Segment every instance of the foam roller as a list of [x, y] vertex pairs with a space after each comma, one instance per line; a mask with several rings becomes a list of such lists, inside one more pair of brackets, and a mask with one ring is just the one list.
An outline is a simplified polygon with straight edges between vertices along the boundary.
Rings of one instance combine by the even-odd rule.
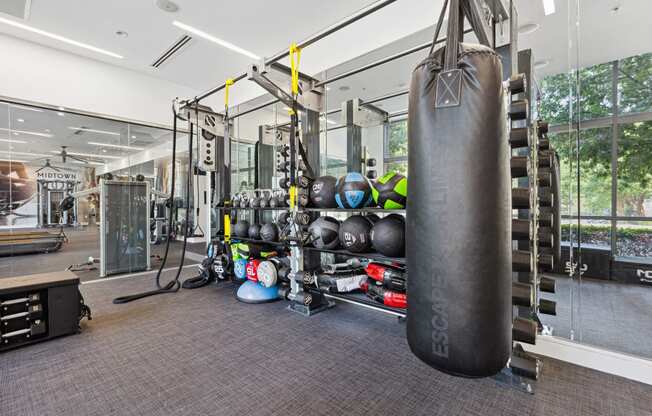
[[539, 288], [541, 292], [551, 293], [555, 293], [556, 289], [556, 283], [554, 279], [547, 277], [543, 276], [545, 277], [540, 277], [539, 282]]
[[529, 105], [528, 100], [524, 99], [518, 100], [513, 101], [510, 105], [509, 115], [512, 121], [520, 120], [524, 120], [528, 118], [529, 109]]
[[546, 150], [550, 149], [550, 142], [548, 138], [546, 137], [541, 137], [543, 138], [539, 138], [539, 149], [542, 150]]
[[[531, 272], [530, 259], [530, 252], [523, 250], [514, 250], [512, 254], [513, 268], [513, 272]], [[539, 254], [539, 258], [538, 263], [539, 267], [543, 268], [547, 270], [552, 270], [554, 264], [553, 255]]]
[[547, 227], [554, 227], [557, 222], [554, 217], [555, 213], [552, 207], [539, 207], [539, 225]]
[[514, 341], [519, 342], [524, 342], [532, 345], [536, 345], [537, 323], [533, 320], [518, 317], [513, 321], [512, 336]]
[[[512, 219], [512, 238], [515, 240], [530, 240], [530, 224], [529, 220], [521, 219]], [[550, 228], [544, 227], [539, 227], [538, 232], [538, 239], [541, 246], [551, 247], [553, 243], [554, 239], [551, 232]]]
[[532, 306], [533, 294], [532, 285], [528, 283], [512, 282], [512, 304], [516, 306], [528, 307], [528, 308]]
[[539, 302], [539, 309], [538, 307], [539, 312], [547, 315], [551, 315], [555, 316], [556, 314], [556, 302], [544, 299], [540, 299]]
[[509, 141], [511, 147], [516, 148], [529, 147], [529, 129], [525, 127], [520, 128], [512, 128], [510, 132]]
[[517, 74], [510, 77], [509, 81], [509, 85], [510, 93], [513, 95], [524, 93], [526, 88], [526, 81], [525, 74]]

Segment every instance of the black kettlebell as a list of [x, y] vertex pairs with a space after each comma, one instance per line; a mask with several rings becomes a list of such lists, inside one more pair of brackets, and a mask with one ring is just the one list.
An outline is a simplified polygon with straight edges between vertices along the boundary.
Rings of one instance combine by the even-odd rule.
[[250, 204], [249, 204], [251, 208], [259, 208], [261, 199], [259, 190], [255, 190], [253, 194], [253, 198], [250, 200]]
[[266, 208], [270, 206], [271, 195], [271, 191], [267, 190], [262, 190], [259, 205], [262, 208]]

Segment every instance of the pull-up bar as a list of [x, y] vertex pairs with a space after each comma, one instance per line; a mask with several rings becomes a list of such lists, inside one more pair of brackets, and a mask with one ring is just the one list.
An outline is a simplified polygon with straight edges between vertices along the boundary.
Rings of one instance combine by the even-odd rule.
[[[304, 48], [359, 20], [375, 12], [396, 1], [397, 0], [379, 0], [366, 7], [359, 10], [355, 13], [313, 35], [297, 44], [298, 48]], [[196, 103], [224, 89], [227, 84], [221, 84], [186, 102], [189, 103]], [[272, 64], [288, 56], [290, 51], [286, 49], [268, 58], [264, 59], [265, 64]], [[247, 73], [245, 73], [233, 78], [233, 82], [237, 82], [247, 78]]]

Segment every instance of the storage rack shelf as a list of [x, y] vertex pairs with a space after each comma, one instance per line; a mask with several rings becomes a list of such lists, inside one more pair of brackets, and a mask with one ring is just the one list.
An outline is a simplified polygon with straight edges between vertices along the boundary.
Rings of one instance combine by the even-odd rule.
[[336, 293], [331, 293], [324, 291], [322, 291], [325, 297], [338, 300], [381, 312], [401, 318], [407, 317], [407, 311], [404, 309], [390, 307], [368, 299], [364, 294], [358, 293], [348, 293], [344, 294]]

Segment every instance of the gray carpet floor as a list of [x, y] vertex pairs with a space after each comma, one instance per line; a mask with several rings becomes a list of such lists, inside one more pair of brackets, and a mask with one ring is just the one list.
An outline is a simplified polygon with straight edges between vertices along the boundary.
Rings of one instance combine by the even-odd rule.
[[[64, 270], [70, 265], [86, 262], [89, 257], [99, 258], [100, 254], [99, 231], [97, 227], [87, 228], [69, 229], [64, 230], [69, 240], [59, 251], [48, 253], [15, 255], [10, 257], [0, 257], [0, 278]], [[179, 241], [172, 241], [166, 267], [173, 267], [179, 265], [182, 243]], [[99, 279], [99, 264], [97, 270], [75, 272], [82, 281], [87, 281]], [[164, 254], [165, 244], [151, 245], [151, 255], [157, 255], [161, 256]], [[203, 254], [205, 250], [203, 244], [188, 244], [190, 252]], [[184, 264], [191, 264], [200, 262], [203, 256], [192, 254], [186, 257]], [[151, 267], [156, 269], [160, 264], [160, 260], [155, 257], [151, 259]], [[57, 229], [51, 229], [50, 232], [55, 233]]]
[[567, 276], [553, 276], [557, 283], [557, 293], [553, 295], [544, 294], [543, 297], [557, 301], [557, 316], [541, 315], [542, 321], [554, 328], [554, 335], [566, 338], [571, 338], [571, 328], [576, 341], [616, 351], [652, 359], [652, 320], [648, 318], [652, 312], [652, 287], [583, 278], [581, 285], [570, 280]]
[[44, 415], [346, 415], [652, 415], [652, 387], [550, 359], [544, 359], [543, 373], [534, 396], [504, 386], [491, 379], [473, 380], [452, 377], [429, 368], [410, 353], [405, 338], [405, 326], [394, 318], [345, 303], [308, 319], [288, 311], [284, 302], [259, 305], [242, 304], [236, 301], [230, 287], [209, 287], [150, 298], [126, 305], [113, 305], [110, 300], [115, 296], [152, 288], [151, 276], [109, 280], [82, 285], [82, 292], [93, 309], [94, 320], [85, 324], [83, 333], [0, 354], [0, 412], [3, 416]]

